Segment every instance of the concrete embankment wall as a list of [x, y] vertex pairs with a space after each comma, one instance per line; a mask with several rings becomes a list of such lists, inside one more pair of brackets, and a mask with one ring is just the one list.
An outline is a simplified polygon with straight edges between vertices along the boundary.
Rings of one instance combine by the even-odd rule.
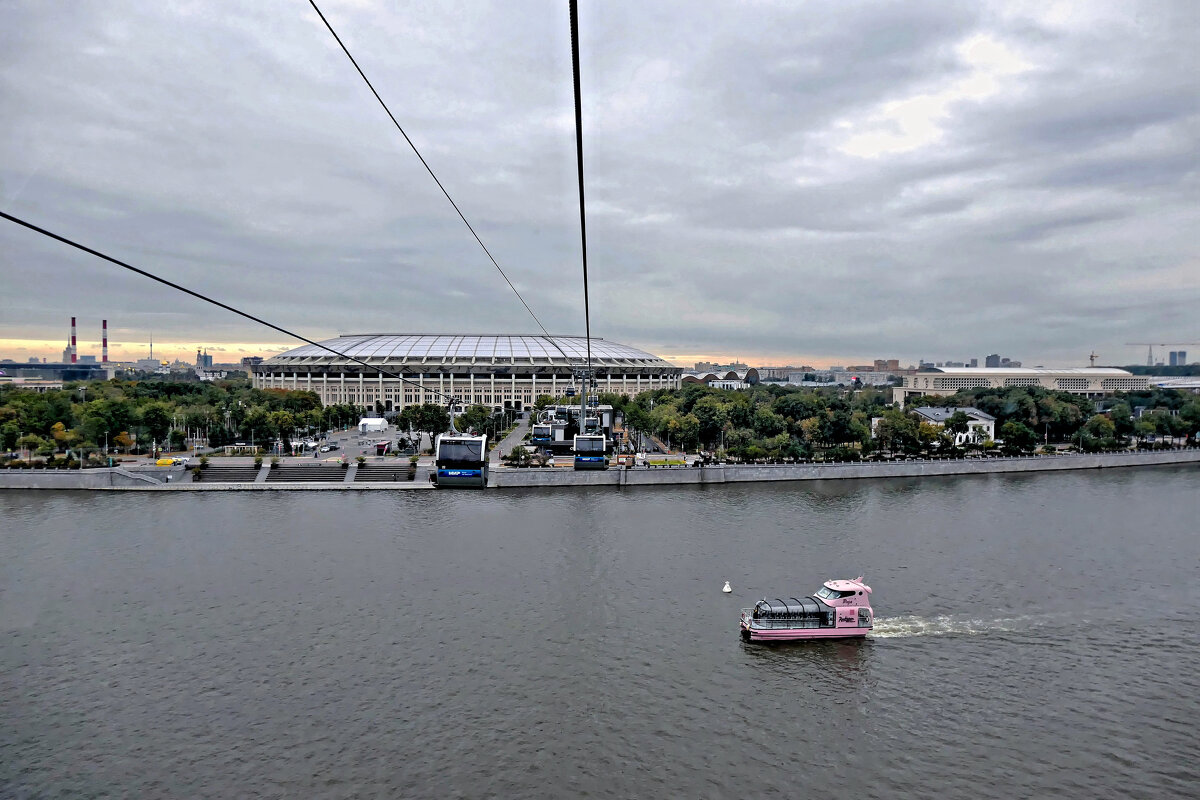
[[[703, 467], [650, 468], [579, 471], [564, 468], [538, 469], [492, 468], [488, 486], [499, 488], [523, 488], [577, 486], [642, 486], [784, 481], [869, 479], [1069, 470], [1200, 463], [1200, 447], [1181, 450], [954, 460], [912, 460], [882, 463], [867, 462], [851, 463], [772, 465], [731, 465]], [[193, 483], [191, 474], [181, 469], [143, 468], [105, 468], [81, 470], [0, 470], [0, 489], [137, 489], [157, 491], [226, 491], [244, 489], [268, 490], [430, 488], [427, 466], [419, 467], [415, 482], [368, 484], [348, 482], [348, 473], [330, 468], [331, 482], [265, 483]]]
[[1091, 469], [1195, 463], [1200, 463], [1200, 449], [1191, 448], [1182, 450], [977, 459], [939, 460], [912, 460], [882, 463], [868, 462], [850, 463], [771, 465], [720, 465], [700, 468], [688, 467], [577, 472], [564, 469], [515, 469], [493, 470], [490, 474], [489, 486], [505, 488], [558, 486], [622, 486], [851, 479], [934, 476]]
[[178, 470], [135, 471], [118, 467], [79, 470], [53, 469], [0, 470], [0, 489], [102, 489], [123, 487], [154, 488], [168, 486], [167, 475], [171, 475], [172, 481], [191, 481], [191, 475]]

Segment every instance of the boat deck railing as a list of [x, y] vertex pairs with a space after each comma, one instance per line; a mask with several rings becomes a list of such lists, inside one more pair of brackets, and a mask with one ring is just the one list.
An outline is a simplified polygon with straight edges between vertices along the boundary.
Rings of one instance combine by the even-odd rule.
[[786, 618], [753, 618], [753, 609], [743, 609], [742, 618], [752, 627], [758, 629], [801, 629], [830, 627], [834, 625], [821, 625], [821, 615]]

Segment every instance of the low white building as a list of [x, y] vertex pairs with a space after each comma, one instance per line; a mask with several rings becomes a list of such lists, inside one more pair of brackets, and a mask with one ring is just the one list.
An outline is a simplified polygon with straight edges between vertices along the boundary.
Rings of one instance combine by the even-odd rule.
[[359, 433], [384, 431], [388, 426], [387, 420], [383, 418], [362, 418], [358, 424]]
[[1149, 379], [1145, 376], [1135, 376], [1123, 369], [1094, 367], [1067, 369], [1026, 368], [927, 368], [913, 375], [905, 376], [901, 385], [893, 388], [893, 401], [903, 405], [909, 397], [925, 395], [949, 396], [963, 390], [979, 388], [1039, 387], [1044, 389], [1063, 391], [1097, 398], [1117, 392], [1140, 391], [1150, 388]]
[[723, 370], [715, 372], [684, 372], [681, 378], [681, 384], [702, 383], [714, 388], [736, 390], [748, 388], [759, 383], [760, 379], [758, 371], [754, 368], [749, 368], [741, 371], [729, 370]]
[[957, 412], [963, 412], [968, 418], [968, 431], [957, 433], [955, 437], [955, 446], [961, 446], [970, 443], [979, 444], [986, 441], [995, 439], [995, 417], [972, 407], [920, 407], [912, 410], [921, 420], [943, 428], [947, 420]]
[[[920, 421], [929, 423], [938, 427], [944, 427], [947, 420], [957, 412], [962, 412], [969, 418], [967, 431], [957, 433], [955, 437], [955, 446], [962, 446], [968, 443], [978, 444], [995, 439], [995, 418], [988, 414], [972, 407], [926, 407], [914, 408], [910, 410], [917, 415]], [[884, 417], [874, 417], [871, 424], [871, 434], [873, 438], [877, 435], [877, 427]]]

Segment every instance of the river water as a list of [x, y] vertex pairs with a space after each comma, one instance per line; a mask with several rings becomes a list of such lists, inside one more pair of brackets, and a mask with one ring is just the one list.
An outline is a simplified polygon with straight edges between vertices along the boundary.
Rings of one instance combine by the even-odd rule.
[[[0, 492], [0, 797], [815, 797], [1176, 797], [1195, 792], [1200, 778], [1200, 469], [1167, 467], [1032, 475], [621, 490], [179, 493]], [[825, 579], [861, 575], [873, 586], [877, 626], [867, 642], [748, 645], [738, 637], [738, 610], [765, 596], [813, 592]]]

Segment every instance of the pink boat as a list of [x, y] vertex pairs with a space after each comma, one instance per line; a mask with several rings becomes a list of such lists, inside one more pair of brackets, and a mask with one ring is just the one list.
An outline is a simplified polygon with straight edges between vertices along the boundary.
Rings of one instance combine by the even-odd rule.
[[827, 580], [821, 589], [812, 596], [768, 600], [764, 598], [753, 607], [742, 610], [740, 624], [742, 638], [749, 642], [782, 642], [816, 639], [863, 638], [873, 627], [873, 614], [869, 599], [872, 591], [861, 576], [852, 580]]

